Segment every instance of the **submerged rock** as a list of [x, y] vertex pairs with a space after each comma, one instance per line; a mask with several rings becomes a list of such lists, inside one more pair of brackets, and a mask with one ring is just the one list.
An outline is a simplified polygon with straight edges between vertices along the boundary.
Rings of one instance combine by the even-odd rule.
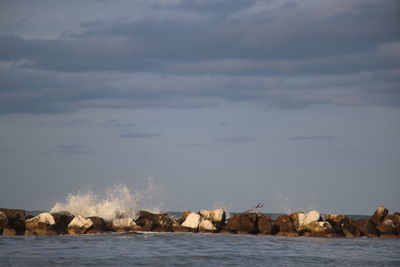
[[250, 234], [255, 234], [258, 232], [257, 223], [257, 214], [255, 213], [238, 213], [233, 216], [233, 217], [229, 218], [227, 224], [227, 228], [231, 231], [241, 234], [245, 233]]
[[199, 214], [192, 212], [187, 216], [187, 217], [184, 222], [183, 222], [181, 226], [186, 227], [191, 229], [196, 230], [198, 229], [199, 225], [201, 222], [201, 216]]
[[72, 235], [85, 234], [89, 228], [93, 225], [93, 221], [90, 219], [86, 219], [80, 215], [74, 217], [72, 221], [69, 224], [66, 229], [67, 233]]
[[44, 236], [53, 235], [57, 235], [57, 233], [55, 229], [55, 221], [53, 216], [49, 213], [45, 212], [40, 214], [39, 215], [25, 221], [25, 225], [26, 229], [25, 234], [28, 235], [35, 235]]

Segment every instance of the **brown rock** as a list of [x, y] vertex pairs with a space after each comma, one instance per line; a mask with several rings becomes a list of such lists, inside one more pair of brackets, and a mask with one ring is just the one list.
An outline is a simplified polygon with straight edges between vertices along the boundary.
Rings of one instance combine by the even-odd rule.
[[13, 236], [17, 235], [17, 231], [13, 228], [7, 227], [3, 229], [3, 231], [2, 235], [7, 236]]
[[237, 213], [227, 221], [227, 228], [231, 231], [238, 233], [256, 234], [258, 232], [257, 225], [257, 214], [255, 213]]
[[279, 228], [279, 232], [286, 232], [284, 233], [291, 232], [295, 232], [295, 228], [290, 216], [288, 215], [279, 215], [275, 222], [276, 224]]
[[13, 218], [17, 220], [25, 221], [25, 211], [20, 209], [10, 209], [0, 208], [0, 212], [4, 213], [7, 217], [9, 217]]
[[295, 232], [279, 232], [275, 235], [278, 236], [282, 236], [295, 237], [299, 236], [299, 234]]
[[378, 236], [381, 238], [399, 238], [399, 236], [398, 235], [390, 234], [385, 234], [383, 235]]
[[8, 219], [6, 215], [2, 212], [0, 210], [0, 234], [2, 234], [4, 228], [6, 228], [8, 224]]
[[26, 230], [29, 234], [42, 236], [46, 236], [57, 235], [57, 234], [54, 227], [55, 225], [55, 221], [52, 215], [48, 213], [42, 213], [37, 216], [31, 219], [26, 220], [25, 222]]
[[279, 230], [278, 226], [273, 222], [272, 221], [270, 217], [265, 215], [259, 215], [257, 223], [259, 234], [268, 235], [272, 235], [276, 234]]
[[379, 206], [376, 210], [372, 217], [371, 218], [371, 222], [376, 225], [382, 223], [384, 219], [387, 215], [389, 210], [382, 206]]
[[388, 219], [385, 219], [383, 222], [376, 225], [375, 226], [376, 230], [382, 235], [389, 235], [396, 234], [396, 227], [392, 220]]
[[86, 234], [93, 234], [102, 233], [108, 231], [107, 225], [104, 219], [100, 217], [96, 216], [92, 216], [87, 218], [88, 219], [90, 219], [93, 223], [90, 227], [86, 232]]
[[334, 233], [334, 230], [332, 226], [329, 222], [312, 222], [308, 224], [309, 229], [311, 230], [311, 236], [316, 237], [333, 237]]
[[366, 218], [364, 219], [360, 219], [354, 220], [351, 222], [352, 226], [361, 233], [361, 235], [369, 237], [378, 237], [378, 233], [375, 229], [373, 224], [371, 220]]
[[342, 224], [340, 229], [344, 236], [348, 238], [360, 237], [361, 235], [361, 234], [353, 225], [349, 223], [350, 224]]
[[173, 226], [174, 222], [167, 214], [155, 214], [145, 211], [140, 211], [137, 219], [136, 220], [136, 224], [144, 228], [145, 231], [170, 232], [174, 231], [173, 230]]
[[74, 216], [68, 212], [66, 211], [59, 211], [61, 212], [57, 212], [51, 213], [55, 221], [55, 227], [54, 225], [55, 231], [59, 234], [67, 234], [66, 229], [70, 222], [73, 220]]

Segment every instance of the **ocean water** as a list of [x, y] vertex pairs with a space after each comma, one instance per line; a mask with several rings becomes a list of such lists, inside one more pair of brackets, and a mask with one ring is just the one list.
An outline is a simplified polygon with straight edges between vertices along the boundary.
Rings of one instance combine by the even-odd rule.
[[400, 239], [358, 238], [353, 239], [341, 238], [278, 237], [274, 236], [187, 233], [162, 233], [114, 234], [36, 237], [32, 236], [0, 236], [0, 266], [354, 266], [400, 266]]

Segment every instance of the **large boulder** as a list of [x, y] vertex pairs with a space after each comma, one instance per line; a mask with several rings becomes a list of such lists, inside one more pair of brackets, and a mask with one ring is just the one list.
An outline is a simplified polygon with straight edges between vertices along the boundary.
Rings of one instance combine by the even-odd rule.
[[340, 233], [344, 236], [348, 238], [351, 238], [360, 237], [361, 235], [360, 231], [356, 230], [358, 229], [353, 226], [352, 220], [350, 220], [349, 223], [343, 223], [340, 227]]
[[199, 231], [202, 232], [216, 232], [217, 230], [216, 226], [209, 220], [203, 220], [199, 225]]
[[0, 213], [2, 214], [0, 217], [0, 230], [0, 234], [7, 235], [21, 235], [25, 234], [25, 212], [24, 210], [16, 209], [0, 209]]
[[259, 233], [259, 234], [268, 235], [272, 235], [276, 234], [279, 230], [277, 225], [271, 220], [270, 216], [264, 215], [259, 215], [258, 218], [257, 222], [257, 226]]
[[379, 206], [376, 210], [372, 217], [371, 218], [371, 222], [376, 225], [382, 223], [384, 219], [388, 214], [388, 209], [387, 209], [383, 206]]
[[25, 221], [25, 225], [26, 229], [25, 234], [28, 235], [35, 235], [42, 236], [57, 235], [57, 233], [55, 230], [55, 221], [53, 216], [49, 213], [45, 212], [40, 214], [39, 215]]
[[397, 234], [396, 227], [396, 226], [391, 219], [386, 218], [383, 222], [380, 223], [375, 225], [375, 229], [378, 230], [379, 234], [382, 235], [393, 235]]
[[25, 211], [20, 209], [10, 209], [0, 208], [0, 212], [4, 213], [7, 217], [16, 219], [17, 220], [25, 221]]
[[293, 223], [296, 231], [299, 232], [309, 232], [314, 225], [309, 225], [312, 223], [321, 221], [321, 216], [319, 212], [315, 211], [311, 211], [307, 213], [299, 212], [290, 215], [291, 220]]
[[140, 211], [136, 220], [136, 224], [142, 227], [146, 231], [167, 232], [171, 232], [173, 231], [172, 227], [174, 223], [172, 219], [166, 214], [155, 214], [145, 211]]
[[70, 213], [67, 211], [59, 211], [61, 212], [57, 212], [51, 213], [55, 221], [55, 227], [54, 225], [55, 231], [59, 234], [65, 234], [67, 233], [66, 229], [70, 222], [73, 220], [74, 216]]
[[[295, 232], [295, 226], [292, 221], [290, 216], [288, 215], [281, 215], [279, 216], [278, 216], [275, 222], [278, 228], [280, 233], [291, 233]], [[280, 235], [284, 235], [286, 234], [282, 234]]]
[[144, 229], [143, 228], [137, 225], [133, 218], [116, 218], [111, 221], [111, 225], [110, 227], [112, 231], [117, 232], [124, 232], [137, 231], [141, 231]]
[[192, 212], [186, 217], [186, 218], [184, 222], [180, 225], [194, 230], [197, 230], [202, 220], [200, 215], [196, 213]]
[[85, 234], [93, 234], [102, 233], [108, 231], [107, 225], [104, 219], [100, 217], [96, 216], [91, 216], [91, 217], [86, 218], [91, 220], [93, 224], [91, 226], [86, 232]]
[[80, 215], [76, 216], [75, 216], [71, 222], [68, 225], [66, 230], [68, 234], [74, 235], [85, 234], [88, 230], [93, 224], [93, 222], [91, 219], [87, 219], [83, 217]]
[[226, 216], [226, 214], [224, 210], [222, 209], [216, 209], [214, 210], [200, 210], [200, 212], [199, 212], [201, 216], [204, 220], [209, 220], [213, 223], [217, 225], [221, 225], [225, 222]]
[[359, 231], [361, 235], [369, 237], [378, 237], [378, 233], [375, 228], [374, 225], [370, 219], [364, 218], [362, 219], [357, 219], [352, 221], [351, 224], [357, 231]]
[[238, 213], [233, 216], [233, 217], [229, 218], [227, 223], [227, 227], [229, 230], [239, 234], [255, 234], [258, 232], [257, 223], [257, 214], [255, 213]]
[[[350, 223], [350, 219], [346, 216], [341, 214], [329, 214], [325, 216], [325, 220], [331, 224], [333, 228], [335, 233], [341, 236], [346, 236], [342, 229], [344, 225], [348, 225]], [[348, 233], [348, 234], [350, 238], [351, 233], [355, 233], [351, 228], [347, 228], [345, 227], [350, 233]]]
[[321, 221], [322, 222], [316, 221], [310, 223], [306, 226], [310, 229], [311, 236], [318, 237], [333, 237], [334, 231], [333, 227], [332, 226], [329, 222], [325, 222]]

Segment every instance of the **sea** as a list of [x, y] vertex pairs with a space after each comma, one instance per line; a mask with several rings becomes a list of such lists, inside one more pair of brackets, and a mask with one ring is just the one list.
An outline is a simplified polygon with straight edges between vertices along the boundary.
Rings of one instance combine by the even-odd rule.
[[145, 232], [136, 234], [118, 233], [72, 236], [68, 235], [39, 237], [31, 236], [0, 236], [0, 266], [354, 266], [400, 266], [400, 239], [358, 238], [331, 238], [287, 237], [256, 235], [212, 234], [202, 233], [162, 233]]
[[[107, 233], [91, 235], [27, 236], [0, 236], [0, 266], [144, 266], [353, 266], [400, 266], [400, 239], [360, 238], [323, 238], [301, 237], [285, 237], [265, 235], [245, 235], [194, 233], [168, 233], [141, 232], [137, 233]], [[105, 194], [97, 195], [91, 192], [82, 192], [68, 195], [67, 199], [54, 205], [50, 212], [66, 210], [76, 215], [79, 214], [85, 217], [94, 215], [109, 219], [119, 214], [134, 214], [143, 207], [150, 211], [159, 212], [157, 205], [149, 207], [150, 199], [146, 195], [155, 196], [153, 184], [149, 188], [140, 192], [135, 192], [124, 186], [114, 187]], [[182, 213], [170, 211], [169, 216], [179, 217]], [[26, 214], [36, 216], [42, 211], [31, 211]], [[267, 214], [274, 219], [280, 214]], [[361, 216], [349, 216], [355, 218]]]

